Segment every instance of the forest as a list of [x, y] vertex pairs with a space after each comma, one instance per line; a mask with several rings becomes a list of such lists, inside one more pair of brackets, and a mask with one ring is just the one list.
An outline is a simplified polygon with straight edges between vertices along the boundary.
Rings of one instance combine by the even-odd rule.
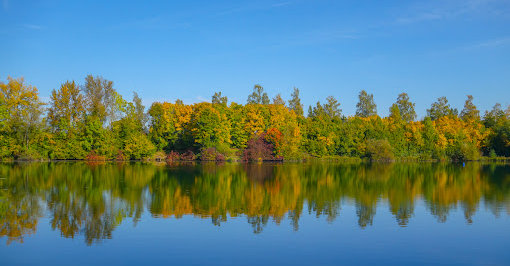
[[271, 100], [261, 85], [255, 85], [245, 104], [231, 102], [220, 92], [215, 92], [210, 101], [186, 105], [180, 100], [173, 102], [154, 102], [147, 110], [139, 96], [135, 92], [131, 101], [127, 100], [114, 89], [113, 82], [100, 76], [87, 75], [83, 84], [68, 80], [52, 91], [48, 103], [40, 100], [37, 88], [26, 83], [23, 78], [8, 77], [5, 82], [0, 82], [0, 160], [87, 160], [94, 161], [119, 160], [176, 161], [180, 160], [225, 161], [291, 161], [315, 159], [347, 160], [356, 159], [379, 161], [414, 160], [464, 161], [486, 159], [495, 159], [510, 156], [510, 106], [505, 108], [500, 104], [495, 104], [493, 108], [482, 115], [473, 102], [473, 97], [469, 94], [461, 111], [451, 106], [446, 97], [440, 97], [431, 106], [423, 120], [417, 120], [415, 105], [406, 93], [400, 93], [389, 109], [389, 117], [379, 117], [373, 95], [364, 90], [360, 91], [355, 116], [343, 116], [339, 101], [333, 96], [308, 108], [306, 116], [296, 87], [287, 103], [279, 93]]

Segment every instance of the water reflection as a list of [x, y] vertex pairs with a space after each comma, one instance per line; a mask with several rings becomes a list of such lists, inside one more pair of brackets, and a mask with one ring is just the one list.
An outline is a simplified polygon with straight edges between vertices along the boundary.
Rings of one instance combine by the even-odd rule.
[[0, 237], [7, 237], [7, 243], [14, 241], [22, 242], [25, 236], [36, 233], [37, 222], [45, 215], [50, 218], [51, 227], [64, 237], [73, 238], [82, 234], [89, 245], [111, 237], [116, 227], [126, 219], [139, 223], [143, 213], [148, 211], [154, 218], [179, 218], [186, 214], [209, 219], [216, 225], [226, 222], [228, 217], [244, 216], [252, 226], [254, 233], [261, 233], [268, 222], [289, 222], [295, 230], [299, 230], [299, 220], [304, 208], [310, 213], [333, 222], [341, 214], [340, 207], [343, 203], [355, 206], [360, 228], [374, 225], [377, 206], [382, 202], [386, 203], [399, 226], [407, 226], [415, 211], [417, 201], [424, 201], [431, 215], [435, 216], [438, 222], [446, 222], [451, 209], [462, 208], [467, 223], [473, 223], [472, 218], [482, 204], [496, 216], [510, 214], [510, 166], [504, 165], [469, 163], [464, 167], [452, 164], [376, 164], [372, 165], [356, 164], [223, 164], [150, 165], [141, 163], [90, 165], [81, 162], [75, 163], [62, 162], [45, 164], [0, 164]]

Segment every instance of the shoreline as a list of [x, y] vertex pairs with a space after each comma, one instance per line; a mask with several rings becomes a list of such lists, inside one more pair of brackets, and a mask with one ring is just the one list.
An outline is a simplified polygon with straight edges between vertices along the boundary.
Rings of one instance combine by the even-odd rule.
[[134, 162], [151, 163], [164, 164], [187, 163], [235, 163], [242, 164], [265, 163], [276, 163], [280, 164], [287, 163], [325, 163], [329, 162], [334, 163], [384, 163], [388, 164], [395, 163], [466, 163], [470, 162], [491, 163], [506, 163], [510, 162], [510, 157], [499, 157], [495, 158], [483, 157], [477, 160], [468, 160], [460, 161], [448, 159], [430, 159], [408, 158], [399, 158], [392, 160], [372, 160], [367, 158], [349, 157], [329, 157], [321, 158], [311, 157], [313, 158], [295, 159], [246, 161], [240, 160], [202, 160], [198, 159], [192, 160], [159, 160], [141, 159], [119, 160], [116, 159], [102, 160], [70, 159], [46, 159], [42, 160], [34, 159], [22, 159], [0, 160], [0, 163], [33, 163], [74, 162], [97, 163], [127, 163]]

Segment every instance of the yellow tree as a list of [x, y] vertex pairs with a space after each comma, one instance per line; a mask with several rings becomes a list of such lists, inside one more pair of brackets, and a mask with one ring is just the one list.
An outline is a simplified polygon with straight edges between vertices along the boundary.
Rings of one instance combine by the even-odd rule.
[[259, 104], [249, 104], [245, 106], [246, 116], [244, 128], [250, 138], [254, 135], [260, 134], [264, 132], [266, 128], [266, 125], [262, 111], [262, 106]]
[[159, 103], [157, 102], [152, 105], [148, 112], [151, 118], [151, 121], [149, 130], [149, 134], [152, 140], [158, 149], [164, 149], [169, 150], [174, 148], [185, 139], [189, 137], [188, 127], [193, 111], [192, 107], [188, 105], [184, 105], [181, 101], [177, 100], [174, 104], [167, 102]]
[[22, 146], [24, 152], [27, 152], [29, 148], [31, 138], [37, 133], [41, 126], [40, 116], [42, 112], [42, 104], [39, 100], [37, 87], [26, 85], [23, 78], [16, 79], [9, 77], [7, 77], [8, 83], [0, 83], [0, 100], [6, 110], [7, 117], [5, 120], [5, 128], [7, 132], [15, 138], [16, 142], [15, 146], [10, 148], [16, 157], [22, 152]]
[[282, 133], [281, 146], [280, 144], [279, 150], [282, 156], [291, 157], [296, 157], [299, 152], [299, 148], [301, 144], [301, 132], [299, 127], [297, 115], [294, 111], [287, 108], [281, 104], [272, 104], [268, 105], [269, 111], [269, 119], [268, 128], [275, 128]]
[[67, 131], [77, 125], [83, 117], [84, 110], [84, 100], [83, 96], [80, 92], [79, 86], [73, 81], [67, 81], [61, 85], [58, 91], [54, 89], [52, 92], [50, 100], [50, 107], [48, 110], [48, 121], [54, 131]]

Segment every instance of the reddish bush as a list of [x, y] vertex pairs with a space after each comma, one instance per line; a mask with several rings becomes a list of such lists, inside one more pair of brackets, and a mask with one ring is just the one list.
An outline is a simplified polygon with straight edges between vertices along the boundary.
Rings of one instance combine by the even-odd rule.
[[180, 155], [180, 159], [183, 161], [194, 161], [196, 158], [195, 154], [190, 150], [189, 150], [185, 152]]
[[125, 161], [126, 159], [126, 158], [122, 151], [120, 150], [119, 150], [115, 159], [117, 161]]
[[282, 139], [283, 135], [278, 129], [274, 128], [270, 128], [271, 129], [268, 129], [266, 135], [265, 133], [265, 138], [269, 143], [273, 144], [275, 154], [280, 154], [281, 150], [282, 143]]
[[91, 151], [85, 158], [86, 161], [105, 161], [106, 159], [105, 157], [97, 154], [96, 151]]
[[224, 155], [218, 152], [216, 154], [216, 161], [220, 161], [222, 162], [226, 160], [224, 159], [226, 159]]
[[216, 154], [217, 152], [215, 148], [204, 148], [201, 150], [200, 159], [202, 161], [215, 161], [216, 159]]
[[247, 146], [243, 153], [243, 161], [270, 161], [281, 160], [281, 157], [277, 157], [274, 152], [274, 145], [266, 139], [266, 134], [264, 133], [254, 137], [247, 142]]
[[225, 156], [217, 151], [216, 148], [209, 147], [211, 148], [204, 148], [201, 150], [200, 159], [202, 161], [223, 161], [225, 160]]
[[167, 161], [171, 162], [178, 161], [181, 159], [179, 153], [175, 151], [172, 151], [167, 155], [166, 160]]

